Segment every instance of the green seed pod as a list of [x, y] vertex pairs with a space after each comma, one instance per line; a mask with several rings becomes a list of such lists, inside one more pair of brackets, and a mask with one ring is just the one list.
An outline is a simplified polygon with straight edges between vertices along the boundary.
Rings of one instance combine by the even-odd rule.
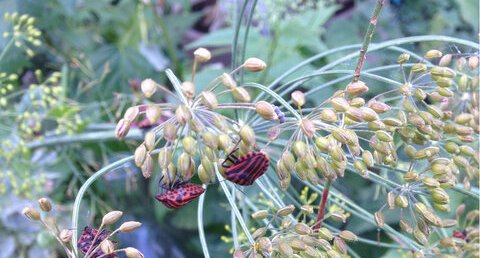
[[166, 141], [173, 142], [174, 142], [177, 136], [177, 130], [176, 126], [172, 123], [166, 123], [163, 129], [163, 137], [164, 137]]
[[361, 107], [365, 104], [365, 99], [360, 97], [356, 97], [352, 99], [351, 99], [349, 103], [351, 106], [360, 108]]
[[368, 107], [374, 110], [375, 112], [380, 113], [384, 113], [392, 109], [391, 108], [389, 105], [388, 105], [382, 102], [376, 101], [377, 100], [372, 100], [368, 102]]
[[374, 165], [374, 161], [373, 156], [371, 152], [367, 150], [364, 150], [362, 153], [362, 159], [366, 166], [369, 167], [373, 167]]
[[[450, 206], [449, 204], [443, 204], [435, 203], [434, 202], [433, 207], [436, 209], [443, 212], [449, 212], [451, 211]], [[443, 226], [443, 224], [441, 225], [436, 225], [439, 226]]]
[[407, 197], [403, 195], [400, 195], [395, 198], [395, 203], [398, 207], [403, 208], [407, 208], [408, 206], [408, 199]]
[[258, 220], [262, 220], [268, 217], [269, 213], [267, 210], [259, 210], [255, 212], [251, 215], [253, 219]]
[[214, 109], [217, 108], [218, 104], [217, 98], [216, 97], [214, 93], [209, 91], [206, 91], [202, 92], [202, 101], [204, 105], [210, 109]]
[[437, 77], [439, 78], [435, 78], [435, 82], [439, 87], [446, 88], [450, 87], [453, 83], [453, 80], [449, 78], [441, 77]]
[[194, 155], [196, 151], [196, 143], [195, 139], [191, 136], [185, 136], [182, 140], [182, 142], [183, 150], [190, 155]]
[[177, 168], [179, 175], [182, 179], [190, 179], [192, 176], [194, 171], [195, 163], [191, 156], [185, 152], [183, 152], [179, 157], [177, 163]]
[[353, 232], [346, 230], [342, 230], [344, 231], [339, 232], [338, 236], [347, 241], [357, 241], [358, 239], [358, 238]]
[[443, 228], [447, 228], [455, 226], [458, 224], [458, 221], [453, 219], [446, 219], [442, 221], [442, 226]]
[[275, 111], [273, 105], [265, 101], [260, 101], [255, 104], [255, 109], [258, 115], [259, 114], [263, 119], [268, 120], [274, 120], [278, 119], [278, 117]]
[[345, 113], [347, 117], [348, 118], [356, 122], [359, 122], [363, 121], [363, 113], [361, 110], [361, 109], [354, 107], [350, 106], [345, 112]]
[[366, 165], [363, 161], [359, 160], [357, 160], [354, 162], [354, 166], [358, 173], [364, 177], [366, 177], [368, 174], [367, 166]]
[[252, 237], [255, 239], [260, 238], [258, 237], [263, 237], [266, 233], [268, 229], [266, 227], [262, 227], [257, 229], [252, 233]]
[[382, 130], [386, 128], [385, 124], [380, 120], [376, 120], [374, 121], [368, 122], [368, 127], [373, 130]]
[[449, 202], [449, 196], [445, 190], [441, 188], [434, 188], [431, 193], [433, 201], [436, 203], [443, 204], [448, 204]]
[[406, 96], [410, 96], [413, 94], [411, 93], [412, 85], [409, 83], [405, 84], [404, 84], [399, 87], [399, 93]]
[[466, 145], [461, 145], [459, 149], [461, 150], [459, 151], [465, 155], [472, 157], [474, 157], [476, 153], [475, 154], [475, 150], [471, 147]]
[[287, 243], [283, 241], [279, 243], [278, 247], [278, 251], [283, 255], [287, 257], [289, 257], [293, 255], [293, 250], [291, 246]]
[[390, 126], [395, 127], [399, 127], [403, 125], [401, 121], [397, 119], [393, 118], [386, 118], [382, 120], [384, 124]]
[[399, 55], [397, 59], [397, 63], [402, 64], [408, 62], [410, 58], [410, 55], [407, 53], [403, 53]]
[[441, 51], [434, 49], [427, 51], [425, 55], [423, 56], [427, 59], [431, 59], [438, 58], [442, 57], [443, 53]]
[[197, 171], [199, 179], [200, 179], [203, 184], [207, 184], [210, 183], [210, 175], [204, 168], [202, 164], [201, 163], [198, 167]]
[[338, 212], [333, 212], [331, 215], [332, 220], [337, 221], [335, 222], [340, 222], [345, 223], [346, 221], [346, 215], [344, 213]]
[[295, 209], [294, 205], [290, 204], [291, 205], [288, 205], [282, 208], [277, 211], [277, 215], [282, 216], [287, 216], [291, 214]]
[[[461, 76], [458, 82], [459, 89], [462, 90], [467, 90], [467, 89], [469, 85], [469, 79], [467, 75], [465, 74]], [[452, 83], [453, 83], [451, 79], [450, 81]], [[439, 86], [441, 86], [440, 84]]]
[[294, 152], [298, 159], [299, 158], [303, 158], [306, 156], [307, 152], [307, 147], [305, 143], [305, 142], [298, 140], [294, 142], [292, 148]]
[[410, 234], [413, 232], [413, 229], [411, 225], [406, 220], [400, 219], [399, 224], [401, 229], [406, 232]]
[[230, 89], [236, 88], [237, 86], [237, 84], [233, 78], [227, 73], [223, 73], [220, 77], [223, 85]]
[[235, 250], [233, 254], [233, 258], [246, 258], [246, 256], [242, 251], [237, 249], [238, 250]]
[[465, 126], [457, 125], [455, 128], [456, 133], [461, 136], [468, 136], [472, 134], [473, 133], [473, 129], [471, 127]]
[[257, 241], [258, 245], [258, 249], [263, 253], [271, 254], [273, 250], [272, 245], [272, 244], [269, 238], [265, 237], [262, 237]]
[[330, 163], [324, 158], [319, 156], [318, 158], [317, 156], [317, 169], [321, 172], [324, 177], [329, 178], [335, 177], [335, 173]]
[[241, 87], [236, 87], [232, 89], [233, 98], [237, 101], [240, 102], [250, 102], [251, 100], [250, 94], [248, 92], [245, 88]]
[[330, 103], [335, 110], [339, 112], [345, 112], [350, 106], [345, 98], [341, 97], [335, 97], [330, 100]]
[[306, 215], [313, 214], [314, 210], [312, 206], [308, 205], [302, 205], [301, 208], [300, 207], [302, 213]]
[[440, 185], [440, 184], [436, 179], [429, 177], [424, 177], [426, 178], [422, 179], [423, 184], [429, 189], [433, 189], [439, 187]]
[[303, 223], [297, 223], [294, 227], [295, 232], [300, 235], [310, 235], [314, 232], [313, 231], [307, 224]]
[[440, 108], [437, 107], [432, 105], [428, 105], [426, 106], [429, 113], [433, 115], [433, 116], [437, 118], [441, 118], [443, 117], [443, 113], [440, 109]]
[[425, 64], [421, 63], [418, 63], [414, 64], [411, 68], [411, 72], [414, 73], [422, 73], [426, 71], [427, 70], [427, 66]]
[[318, 236], [322, 239], [326, 239], [324, 240], [331, 241], [333, 239], [333, 235], [330, 230], [324, 227], [323, 227], [318, 230]]
[[414, 92], [414, 94], [413, 94], [416, 99], [422, 101], [420, 100], [424, 100], [427, 96], [427, 95], [422, 89], [418, 88], [416, 88]]
[[158, 159], [160, 167], [164, 169], [171, 163], [172, 159], [172, 150], [167, 147], [163, 147], [160, 151], [158, 155]]
[[405, 99], [402, 104], [403, 108], [408, 112], [413, 112], [414, 114], [417, 110], [416, 106], [415, 105], [411, 100], [407, 99]]
[[453, 239], [454, 238], [450, 238], [446, 237], [448, 238], [444, 238], [440, 240], [440, 245], [442, 245], [444, 247], [455, 247], [456, 245]]
[[253, 130], [250, 126], [244, 124], [240, 130], [239, 134], [243, 142], [244, 142], [249, 146], [253, 146], [255, 143], [255, 134]]
[[311, 169], [316, 168], [317, 163], [315, 157], [312, 152], [307, 152], [306, 156], [301, 160], [307, 165], [307, 168]]
[[432, 67], [430, 71], [432, 75], [443, 77], [452, 78], [456, 76], [456, 72], [453, 70], [447, 67], [435, 66], [436, 67]]
[[227, 150], [230, 150], [232, 143], [230, 138], [227, 134], [223, 133], [221, 133], [218, 137], [218, 147], [222, 150], [227, 152]]
[[213, 133], [209, 131], [203, 133], [202, 138], [205, 145], [214, 150], [216, 150], [218, 147], [218, 140], [217, 136]]
[[334, 138], [341, 143], [346, 144], [348, 140], [348, 135], [346, 131], [346, 129], [340, 128], [333, 128], [332, 130], [331, 128], [331, 133]]
[[307, 179], [310, 183], [315, 185], [319, 183], [320, 183], [320, 179], [318, 175], [314, 169], [307, 169], [307, 174], [306, 172]]
[[330, 122], [334, 123], [337, 122], [337, 114], [335, 110], [330, 108], [325, 108], [327, 109], [322, 110], [320, 114], [320, 119], [324, 120], [322, 121]]
[[414, 237], [418, 243], [419, 243], [425, 246], [428, 245], [428, 240], [426, 235], [421, 231], [417, 228], [413, 231], [413, 233]]
[[374, 213], [374, 218], [376, 223], [379, 228], [383, 228], [384, 226], [384, 217], [383, 213], [378, 211]]
[[473, 118], [473, 115], [468, 113], [462, 113], [455, 117], [455, 122], [459, 124], [466, 124], [470, 122]]
[[213, 120], [214, 126], [220, 130], [220, 131], [225, 132], [228, 130], [227, 123], [225, 117], [222, 116], [218, 114], [215, 114]]
[[344, 240], [339, 237], [335, 237], [333, 241], [333, 245], [335, 249], [336, 250], [341, 253], [344, 254], [348, 253], [347, 252], [347, 246]]
[[280, 184], [282, 191], [286, 191], [290, 185], [291, 180], [291, 176], [289, 172], [286, 177], [281, 180], [280, 179]]
[[380, 130], [375, 132], [375, 136], [381, 141], [386, 142], [391, 142], [393, 141], [393, 137], [388, 133], [385, 131]]
[[297, 251], [304, 251], [306, 248], [306, 246], [304, 242], [300, 240], [296, 239], [292, 239], [289, 243], [292, 248], [293, 249]]
[[186, 125], [191, 119], [191, 115], [190, 110], [184, 105], [178, 106], [175, 112], [176, 121], [182, 125]]
[[282, 153], [281, 160], [283, 164], [288, 171], [293, 171], [295, 168], [295, 158], [293, 154], [289, 151], [286, 151]]
[[141, 144], [141, 145], [137, 147], [134, 153], [134, 162], [137, 167], [141, 167], [144, 162], [145, 159], [147, 155], [147, 150], [144, 144]]
[[331, 146], [331, 142], [325, 137], [318, 137], [315, 139], [315, 143], [317, 147], [320, 151], [328, 153], [330, 150]]
[[451, 90], [447, 88], [437, 87], [436, 90], [441, 96], [448, 97], [452, 97], [454, 94], [452, 90], [451, 92]]
[[127, 121], [131, 123], [132, 122], [137, 118], [140, 112], [139, 111], [139, 107], [137, 106], [132, 106], [134, 107], [129, 107], [126, 111], [123, 118]]
[[360, 111], [361, 109], [363, 119], [368, 122], [379, 120], [379, 116], [378, 115], [373, 109], [366, 107], [360, 107]]
[[342, 148], [336, 145], [334, 146], [333, 146], [331, 151], [330, 153], [330, 157], [335, 161], [341, 162], [346, 160], [346, 156], [345, 153]]
[[305, 163], [299, 160], [295, 163], [295, 170], [299, 178], [303, 180], [306, 180], [307, 178], [308, 169]]
[[425, 258], [425, 257], [422, 251], [416, 251], [413, 253], [413, 257], [411, 258]]

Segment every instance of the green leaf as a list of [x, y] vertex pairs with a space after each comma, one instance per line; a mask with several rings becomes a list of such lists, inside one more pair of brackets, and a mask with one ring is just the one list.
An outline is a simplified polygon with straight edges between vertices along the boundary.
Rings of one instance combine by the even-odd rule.
[[[231, 44], [234, 37], [235, 32], [234, 28], [225, 28], [210, 33], [187, 45], [185, 49], [194, 49], [200, 47], [214, 47], [227, 46]], [[262, 37], [257, 30], [251, 27], [249, 34], [248, 41], [247, 41], [249, 45], [254, 42], [258, 41]], [[245, 31], [245, 26], [239, 29], [242, 36]]]

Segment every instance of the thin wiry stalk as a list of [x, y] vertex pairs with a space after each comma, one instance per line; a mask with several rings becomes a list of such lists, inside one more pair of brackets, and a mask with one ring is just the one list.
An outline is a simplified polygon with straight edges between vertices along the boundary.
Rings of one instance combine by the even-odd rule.
[[362, 47], [360, 51], [356, 68], [353, 77], [353, 82], [357, 82], [359, 79], [364, 61], [365, 61], [365, 56], [369, 46], [375, 30], [381, 10], [385, 2], [385, 0], [377, 0], [373, 13], [373, 14], [370, 19], [369, 25], [363, 41]]
[[185, 104], [188, 102], [181, 89], [181, 84], [177, 77], [175, 75], [170, 69], [166, 69], [165, 72], [170, 81], [175, 89], [177, 93], [181, 98], [184, 104]]
[[[235, 213], [232, 208], [231, 215], [231, 219], [230, 223], [231, 223], [232, 236], [234, 245], [235, 250], [236, 249], [239, 247], [239, 243], [237, 233], [237, 225], [235, 215]], [[232, 186], [232, 195], [235, 199], [235, 186]]]
[[[205, 258], [210, 258], [209, 250], [207, 244], [204, 231], [203, 214], [204, 203], [206, 192], [199, 197], [199, 199], [197, 213], [198, 228], [200, 241], [202, 248], [203, 253]], [[207, 190], [207, 185], [203, 185], [202, 187], [206, 190]]]
[[[238, 66], [236, 65], [237, 61], [236, 58], [237, 56], [238, 40], [241, 26], [246, 7], [249, 1], [245, 0], [243, 3], [242, 8], [241, 10], [238, 18], [234, 19], [236, 23], [235, 25], [235, 29], [234, 38], [232, 44], [232, 49], [231, 53], [232, 57], [232, 61], [231, 65], [233, 70]], [[234, 9], [235, 14], [238, 13]], [[235, 6], [237, 2], [234, 2]]]
[[248, 229], [248, 228], [240, 213], [238, 208], [229, 191], [225, 181], [223, 179], [222, 181], [222, 176], [218, 170], [218, 166], [216, 162], [214, 164], [214, 168], [218, 179], [222, 189], [229, 203], [237, 218], [237, 219], [241, 226], [250, 243], [253, 244], [254, 240]]
[[[244, 35], [242, 47], [241, 56], [241, 61], [244, 61], [246, 56], [246, 54], [247, 42], [250, 29], [253, 18], [253, 15], [257, 4], [257, 0], [253, 0], [253, 2], [250, 8], [250, 10], [246, 26], [246, 29]], [[241, 73], [240, 83], [243, 84], [244, 80], [244, 70], [242, 69], [240, 73]]]

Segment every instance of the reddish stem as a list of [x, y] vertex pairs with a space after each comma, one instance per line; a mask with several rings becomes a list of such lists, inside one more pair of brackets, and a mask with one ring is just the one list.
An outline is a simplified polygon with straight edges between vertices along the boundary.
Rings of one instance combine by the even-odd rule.
[[320, 205], [318, 212], [316, 222], [316, 226], [315, 224], [314, 229], [319, 229], [321, 226], [323, 218], [324, 218], [325, 212], [326, 203], [328, 199], [330, 184], [331, 186], [331, 180], [329, 179], [328, 178], [325, 184]]

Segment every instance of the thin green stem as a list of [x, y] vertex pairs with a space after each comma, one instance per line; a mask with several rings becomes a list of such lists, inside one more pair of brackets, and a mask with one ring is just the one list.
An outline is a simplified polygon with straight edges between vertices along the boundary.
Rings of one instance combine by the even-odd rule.
[[186, 98], [181, 89], [181, 84], [179, 80], [172, 71], [173, 70], [167, 69], [166, 68], [165, 72], [167, 76], [172, 84], [177, 93], [181, 98], [183, 103], [186, 105], [188, 102], [187, 98]]
[[385, 2], [385, 0], [377, 0], [374, 11], [372, 16], [363, 41], [362, 47], [360, 51], [358, 60], [356, 68], [353, 77], [353, 82], [357, 82], [359, 79], [361, 71], [365, 58], [365, 56], [374, 33], [379, 16], [382, 8]]
[[14, 38], [12, 37], [8, 43], [7, 43], [5, 47], [2, 51], [0, 55], [0, 64], [6, 54], [13, 45], [14, 43]]
[[241, 25], [246, 8], [247, 5], [249, 1], [245, 0], [243, 3], [242, 8], [238, 17], [239, 18], [234, 20], [236, 21], [235, 27], [235, 31], [233, 40], [232, 45], [232, 61], [231, 66], [233, 71], [237, 66], [236, 64], [237, 60], [237, 56], [238, 40], [240, 32]]
[[[203, 214], [204, 202], [206, 193], [205, 193], [201, 195], [199, 199], [197, 213], [198, 229], [200, 241], [202, 248], [203, 253], [205, 258], [210, 258], [210, 256], [204, 231]], [[203, 186], [203, 187], [206, 191], [207, 187], [208, 186], [204, 185]]]

